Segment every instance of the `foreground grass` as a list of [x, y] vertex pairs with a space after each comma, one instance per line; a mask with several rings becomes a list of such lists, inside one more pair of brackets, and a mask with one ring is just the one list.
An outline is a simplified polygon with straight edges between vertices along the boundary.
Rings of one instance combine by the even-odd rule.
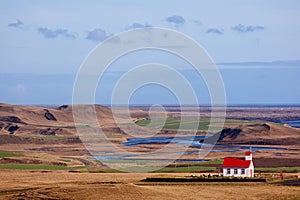
[[18, 157], [19, 155], [9, 151], [0, 150], [0, 158], [11, 157]]

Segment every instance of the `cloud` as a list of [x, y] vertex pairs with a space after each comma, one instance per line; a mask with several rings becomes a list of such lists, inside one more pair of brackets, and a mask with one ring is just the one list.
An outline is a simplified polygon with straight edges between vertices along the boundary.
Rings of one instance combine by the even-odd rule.
[[167, 22], [175, 25], [176, 26], [181, 26], [185, 24], [185, 20], [182, 16], [176, 15], [172, 15], [174, 16], [170, 16], [166, 18], [166, 20]]
[[65, 38], [72, 39], [76, 39], [76, 35], [74, 33], [70, 33], [67, 29], [59, 29], [53, 30], [46, 28], [38, 28], [37, 31], [45, 37], [45, 38], [50, 39], [56, 38], [60, 36]]
[[240, 24], [237, 25], [233, 27], [232, 28], [233, 31], [236, 31], [242, 33], [252, 32], [260, 30], [264, 30], [265, 28], [265, 26], [253, 26], [251, 25], [247, 26]]
[[[37, 32], [43, 36], [48, 39], [52, 39], [54, 38], [61, 37], [71, 39], [76, 39], [76, 35], [75, 33], [71, 33], [70, 31], [66, 29], [62, 29], [60, 28], [55, 30], [43, 27], [38, 27], [40, 28], [34, 28]], [[31, 25], [25, 27], [23, 22], [21, 20], [17, 19], [17, 21], [12, 23], [10, 23], [6, 26], [16, 28], [24, 30], [32, 30], [33, 28], [33, 26]]]
[[216, 34], [220, 35], [224, 34], [224, 30], [223, 29], [211, 28], [207, 30], [206, 33], [209, 34]]
[[86, 37], [87, 40], [91, 40], [94, 41], [99, 42], [103, 41], [109, 37], [113, 35], [112, 34], [108, 35], [105, 30], [101, 29], [102, 28], [98, 28], [96, 29], [95, 29], [91, 31], [89, 31]]
[[9, 23], [7, 26], [9, 27], [18, 28], [22, 29], [24, 24], [21, 20], [17, 19], [17, 21], [12, 23]]
[[135, 29], [143, 28], [147, 28], [152, 27], [151, 25], [138, 23], [136, 23], [136, 22], [126, 27], [126, 30]]
[[193, 24], [194, 23], [197, 25], [202, 26], [204, 24], [199, 20], [193, 20]]

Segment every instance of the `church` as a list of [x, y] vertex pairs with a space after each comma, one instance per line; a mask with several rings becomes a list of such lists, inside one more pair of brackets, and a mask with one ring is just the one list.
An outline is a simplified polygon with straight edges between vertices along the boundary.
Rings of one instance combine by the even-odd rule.
[[254, 165], [252, 159], [252, 152], [250, 151], [246, 151], [245, 154], [245, 159], [236, 158], [232, 157], [228, 157], [224, 158], [224, 161], [222, 166], [223, 168], [223, 176], [245, 177], [254, 177]]

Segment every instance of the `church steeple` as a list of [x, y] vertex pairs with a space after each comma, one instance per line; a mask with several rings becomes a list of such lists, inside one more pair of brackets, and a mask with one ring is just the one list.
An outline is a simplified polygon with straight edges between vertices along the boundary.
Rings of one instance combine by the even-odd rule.
[[245, 154], [245, 160], [252, 160], [252, 152], [250, 151], [246, 151]]

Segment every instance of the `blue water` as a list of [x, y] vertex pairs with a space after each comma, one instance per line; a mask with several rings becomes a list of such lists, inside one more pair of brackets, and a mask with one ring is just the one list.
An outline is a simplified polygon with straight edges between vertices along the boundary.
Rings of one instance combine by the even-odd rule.
[[[135, 158], [129, 158], [132, 156], [130, 155], [121, 155], [123, 156], [117, 155], [119, 156], [94, 156], [93, 159], [105, 161], [106, 159], [107, 161], [112, 160], [117, 161], [117, 160], [134, 161], [159, 161], [168, 162], [172, 162], [175, 160], [171, 159], [162, 159], [164, 160], [156, 159], [142, 159], [136, 158], [137, 157], [139, 156], [135, 155], [135, 157]], [[182, 159], [177, 159], [176, 162], [180, 162], [185, 163], [189, 162], [196, 163], [202, 162], [206, 162], [209, 160], [199, 159], [188, 159], [190, 160]]]
[[[231, 148], [239, 150], [250, 150], [250, 148], [252, 152], [254, 152], [264, 150], [285, 150], [285, 148], [269, 147], [253, 146], [235, 146], [223, 145], [224, 148]], [[221, 145], [216, 145], [219, 146]]]
[[196, 146], [196, 143], [200, 144], [198, 141], [201, 139], [205, 138], [205, 136], [181, 136], [179, 137], [157, 137], [139, 138], [129, 138], [128, 137], [127, 142], [121, 143], [125, 146], [134, 146], [142, 144], [164, 144], [169, 143], [186, 144], [191, 144], [195, 143]]
[[[204, 136], [183, 136], [179, 137], [158, 137], [138, 138], [130, 138], [126, 139], [129, 141], [122, 143], [125, 146], [134, 146], [144, 144], [160, 144], [173, 143], [185, 145], [189, 145], [193, 147], [201, 147], [203, 144], [199, 142], [199, 139], [202, 139], [206, 137]], [[261, 150], [283, 150], [284, 148], [265, 147], [257, 146], [253, 146], [225, 145], [214, 145], [214, 149], [212, 149], [212, 152], [230, 152], [238, 150], [250, 150], [250, 147], [253, 152]], [[205, 144], [205, 145], [210, 146], [209, 144]]]
[[[203, 144], [200, 143], [199, 140], [205, 138], [205, 136], [182, 136], [178, 137], [159, 137], [137, 138], [127, 138], [128, 142], [121, 143], [125, 146], [134, 146], [144, 144], [164, 144], [173, 143], [183, 145], [188, 145], [192, 147], [201, 147]], [[150, 156], [149, 155], [153, 154], [154, 162], [155, 160], [155, 156], [163, 154], [181, 154], [181, 155], [185, 154], [196, 155], [200, 153], [198, 148], [194, 151], [176, 152], [159, 152], [140, 154], [119, 154], [121, 155], [113, 154], [106, 154], [95, 156], [94, 155], [94, 159], [105, 161], [104, 160], [149, 160], [142, 158], [146, 155]], [[267, 150], [284, 150], [284, 148], [267, 147], [257, 146], [251, 146], [229, 145], [216, 145], [204, 144], [208, 147], [212, 147], [211, 152], [234, 152], [240, 150], [250, 150], [253, 152]], [[206, 160], [201, 160], [197, 159], [187, 160], [180, 159], [176, 162], [206, 162]], [[164, 159], [164, 161], [168, 161], [168, 159]]]
[[[131, 161], [129, 160], [142, 161], [156, 161], [160, 160], [154, 158], [159, 154], [166, 154], [166, 155], [174, 153], [174, 154], [185, 155], [195, 155], [199, 154], [199, 150], [195, 150], [197, 151], [174, 152], [159, 152], [153, 153], [137, 154], [133, 154], [113, 155], [101, 155], [95, 156], [92, 158], [99, 160], [105, 161], [105, 160], [109, 161], [110, 160], [124, 160]], [[221, 145], [214, 145], [213, 149], [209, 151], [212, 152], [235, 152], [239, 150], [250, 150], [253, 152], [267, 150], [285, 150], [285, 148], [266, 147], [254, 146], [241, 146]], [[208, 160], [199, 159], [195, 159], [187, 160], [183, 159], [179, 159], [175, 161], [178, 162], [205, 162]], [[143, 157], [146, 155], [150, 155], [153, 154], [153, 159], [149, 159], [139, 158], [140, 156]], [[172, 161], [174, 160], [163, 159], [164, 162]]]
[[287, 124], [292, 127], [296, 128], [300, 128], [300, 120], [270, 120], [271, 122], [283, 124]]

